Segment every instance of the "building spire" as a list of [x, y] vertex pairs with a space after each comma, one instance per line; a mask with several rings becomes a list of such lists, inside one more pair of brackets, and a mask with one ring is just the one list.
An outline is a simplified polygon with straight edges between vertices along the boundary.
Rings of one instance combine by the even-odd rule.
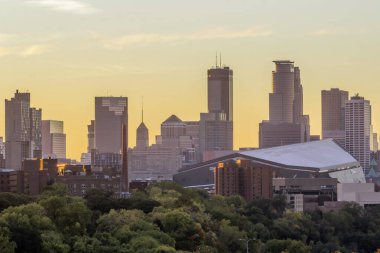
[[221, 53], [220, 51], [220, 56], [219, 61], [220, 59], [220, 65], [218, 66], [222, 67], [222, 58]]
[[216, 63], [215, 67], [218, 68], [218, 53], [216, 51]]
[[144, 101], [142, 96], [142, 124], [144, 121]]

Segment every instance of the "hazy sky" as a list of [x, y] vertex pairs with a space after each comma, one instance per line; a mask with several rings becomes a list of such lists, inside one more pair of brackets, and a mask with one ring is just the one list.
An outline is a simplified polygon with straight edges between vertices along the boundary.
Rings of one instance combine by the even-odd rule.
[[[291, 59], [300, 67], [304, 93], [304, 111], [311, 116], [311, 130], [313, 134], [320, 134], [320, 90], [335, 87], [347, 90], [352, 94], [357, 92], [371, 101], [374, 130], [380, 130], [380, 102], [379, 98], [380, 62], [380, 1], [374, 0], [184, 0], [0, 0], [0, 100], [11, 98], [16, 89], [32, 92], [32, 106], [43, 108], [43, 119], [64, 120], [68, 147], [68, 156], [78, 159], [87, 146], [87, 125], [94, 116], [94, 96], [129, 96], [130, 146], [135, 146], [135, 130], [140, 122], [141, 96], [145, 99], [145, 121], [150, 131], [151, 143], [159, 132], [160, 124], [173, 113], [185, 120], [199, 120], [199, 113], [207, 111], [207, 69], [215, 64], [215, 51], [222, 51], [223, 63], [234, 69], [234, 129], [235, 147], [257, 146], [258, 140], [258, 122], [268, 118], [268, 94], [271, 90], [271, 72], [274, 67], [272, 59]], [[4, 102], [0, 102], [0, 136], [4, 135]]]

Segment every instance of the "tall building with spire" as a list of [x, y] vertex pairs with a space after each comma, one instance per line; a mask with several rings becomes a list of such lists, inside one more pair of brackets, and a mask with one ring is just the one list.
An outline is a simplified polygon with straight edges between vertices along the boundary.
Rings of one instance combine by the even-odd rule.
[[272, 73], [273, 80], [272, 85], [273, 92], [269, 94], [269, 121], [262, 121], [259, 126], [259, 144], [260, 148], [266, 148], [291, 144], [305, 142], [310, 140], [310, 136], [309, 115], [303, 115], [303, 87], [301, 83], [300, 67], [294, 67], [294, 62], [287, 60], [280, 60], [278, 61], [274, 61], [276, 69]]
[[149, 146], [149, 131], [147, 127], [144, 122], [144, 112], [142, 108], [142, 120], [136, 132], [136, 148], [141, 149], [147, 149]]

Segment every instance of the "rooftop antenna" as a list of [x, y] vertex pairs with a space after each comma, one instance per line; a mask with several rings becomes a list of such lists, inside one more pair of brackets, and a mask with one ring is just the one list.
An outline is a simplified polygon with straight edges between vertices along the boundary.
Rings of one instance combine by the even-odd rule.
[[216, 51], [216, 68], [218, 68], [218, 53]]
[[220, 67], [222, 67], [222, 60], [221, 51], [220, 53], [220, 60], [219, 58], [220, 62]]
[[142, 124], [144, 121], [144, 111], [143, 106], [144, 108], [144, 101], [142, 96]]

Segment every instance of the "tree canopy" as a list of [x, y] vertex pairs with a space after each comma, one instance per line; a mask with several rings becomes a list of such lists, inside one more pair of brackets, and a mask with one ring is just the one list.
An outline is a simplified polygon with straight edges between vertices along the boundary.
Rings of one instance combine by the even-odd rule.
[[240, 196], [225, 197], [208, 195], [205, 191], [183, 188], [173, 183], [167, 182], [149, 186], [146, 190], [133, 193], [129, 199], [116, 199], [111, 192], [96, 189], [88, 191], [85, 198], [71, 197], [64, 185], [50, 185], [43, 194], [36, 198], [10, 193], [0, 194], [0, 252], [9, 253], [17, 252], [78, 253], [161, 253], [184, 252], [215, 253], [246, 252], [246, 239], [254, 239], [249, 242], [250, 252], [274, 253], [289, 252], [287, 253], [376, 252], [380, 247], [380, 207], [363, 208], [351, 202], [339, 211], [327, 213], [316, 211], [305, 213], [296, 213], [287, 209], [285, 198], [280, 195], [272, 199], [257, 199], [247, 204]]

